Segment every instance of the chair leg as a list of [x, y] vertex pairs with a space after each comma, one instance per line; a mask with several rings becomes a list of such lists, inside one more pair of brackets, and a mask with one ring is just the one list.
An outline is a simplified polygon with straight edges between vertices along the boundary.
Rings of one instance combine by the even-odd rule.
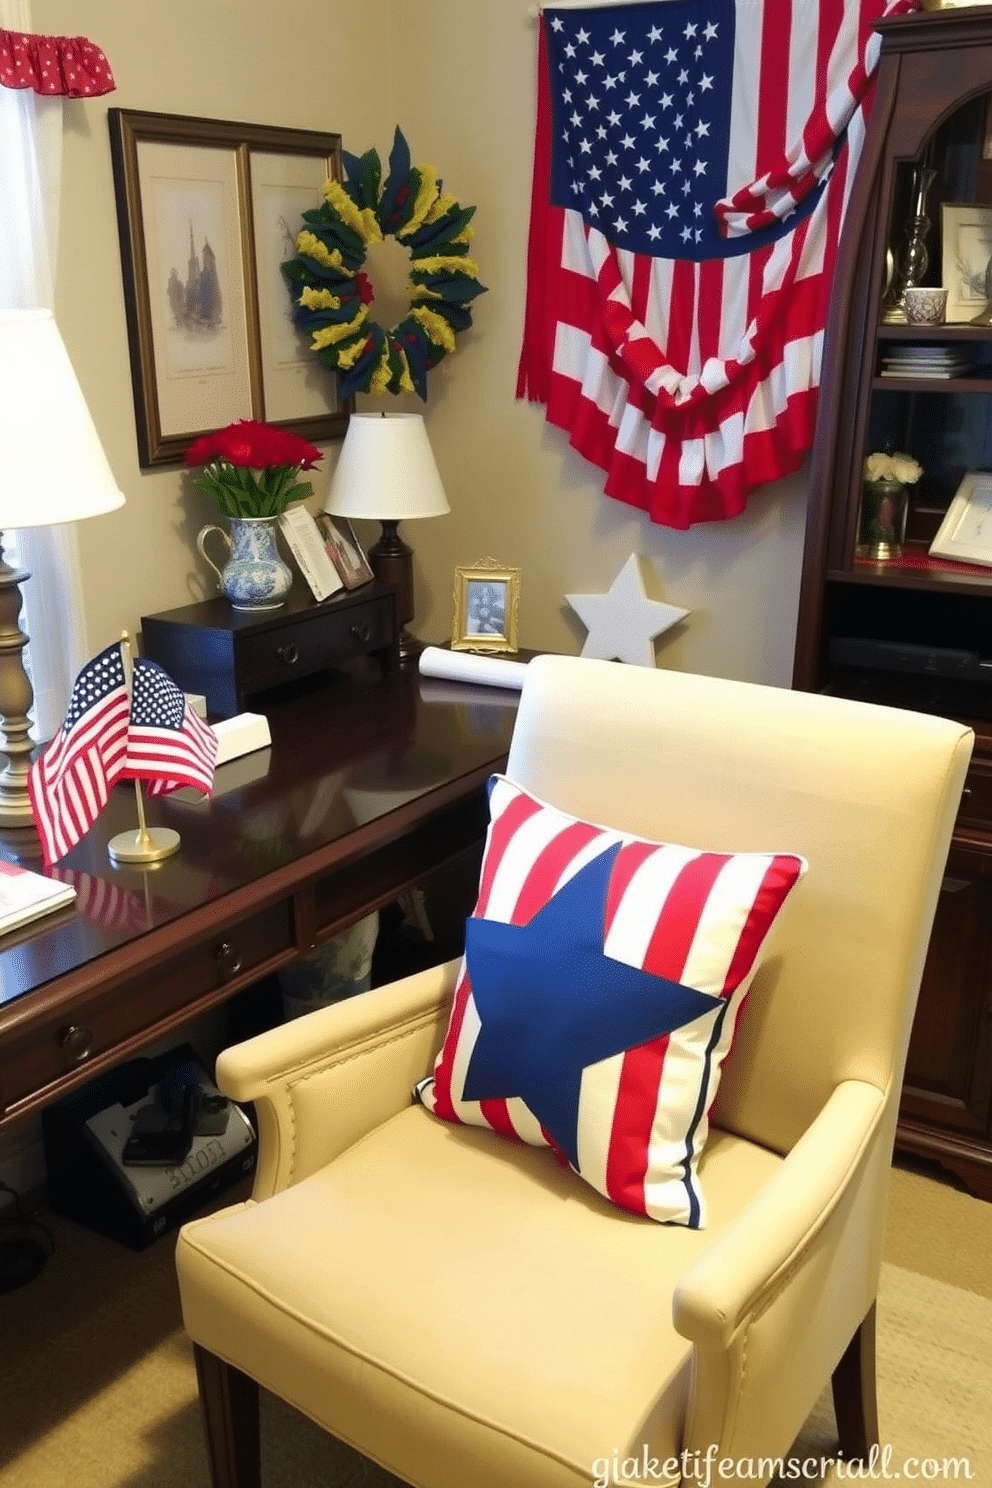
[[259, 1392], [257, 1382], [198, 1345], [194, 1345], [199, 1392], [204, 1421], [213, 1488], [261, 1488], [259, 1413]]
[[876, 1307], [874, 1302], [851, 1340], [832, 1376], [832, 1391], [841, 1457], [851, 1461], [865, 1461], [879, 1441], [876, 1384]]

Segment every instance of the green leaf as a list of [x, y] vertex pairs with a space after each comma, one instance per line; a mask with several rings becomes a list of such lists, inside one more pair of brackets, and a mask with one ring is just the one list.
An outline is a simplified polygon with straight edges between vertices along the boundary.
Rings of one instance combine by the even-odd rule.
[[[437, 221], [425, 224], [407, 239], [413, 259], [434, 254], [462, 231], [474, 215], [476, 208], [473, 206], [462, 208], [456, 206]], [[445, 247], [445, 253], [468, 252], [469, 244]]]
[[378, 204], [382, 171], [381, 162], [377, 152], [373, 147], [360, 158], [342, 150], [342, 157], [348, 181], [353, 189], [349, 193], [360, 208], [376, 208]]
[[398, 196], [403, 187], [408, 184], [411, 170], [411, 159], [409, 147], [400, 129], [396, 127], [394, 135], [394, 140], [389, 159], [389, 173], [383, 188], [378, 213], [379, 223], [385, 231], [394, 232], [399, 220], [394, 221]]

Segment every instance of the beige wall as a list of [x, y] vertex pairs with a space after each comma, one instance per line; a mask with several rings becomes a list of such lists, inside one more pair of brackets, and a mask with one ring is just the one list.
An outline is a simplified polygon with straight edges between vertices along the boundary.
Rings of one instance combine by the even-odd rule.
[[[576, 653], [586, 632], [562, 599], [565, 593], [604, 591], [631, 551], [641, 555], [650, 593], [692, 613], [659, 647], [660, 664], [787, 685], [791, 668], [805, 507], [803, 474], [756, 493], [744, 517], [679, 533], [652, 525], [640, 514], [603, 496], [601, 474], [569, 449], [565, 435], [544, 423], [542, 408], [514, 401], [514, 388], [523, 312], [534, 110], [536, 29], [527, 0], [295, 0], [168, 0], [32, 0], [36, 31], [88, 35], [105, 49], [115, 73], [118, 90], [102, 100], [67, 104], [57, 317], [127, 504], [120, 512], [79, 525], [90, 647], [107, 644], [122, 628], [136, 630], [140, 616], [208, 594], [210, 576], [194, 551], [195, 533], [213, 512], [174, 469], [150, 474], [138, 470], [106, 112], [111, 106], [339, 131], [356, 154], [375, 145], [385, 158], [398, 122], [417, 161], [434, 163], [461, 202], [477, 204], [475, 251], [489, 293], [476, 302], [475, 326], [431, 378], [425, 417], [452, 508], [450, 517], [409, 526], [418, 564], [416, 630], [431, 640], [450, 632], [452, 568], [489, 556], [522, 569], [520, 644]], [[335, 451], [330, 446], [319, 488], [325, 489]]]

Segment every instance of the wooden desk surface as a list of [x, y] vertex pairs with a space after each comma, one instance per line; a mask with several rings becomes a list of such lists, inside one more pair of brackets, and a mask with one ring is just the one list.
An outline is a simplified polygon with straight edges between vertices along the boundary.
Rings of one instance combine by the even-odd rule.
[[152, 869], [111, 865], [105, 845], [113, 834], [136, 826], [133, 785], [118, 787], [100, 821], [56, 870], [77, 885], [77, 903], [0, 940], [0, 1128], [41, 1107], [328, 938], [413, 885], [427, 872], [479, 846], [487, 823], [484, 781], [504, 764], [516, 710], [517, 695], [489, 689], [455, 689], [402, 670], [360, 679], [344, 678], [269, 711], [272, 747], [218, 768], [213, 800], [168, 798], [146, 801], [148, 823], [172, 826], [182, 835], [179, 854]]

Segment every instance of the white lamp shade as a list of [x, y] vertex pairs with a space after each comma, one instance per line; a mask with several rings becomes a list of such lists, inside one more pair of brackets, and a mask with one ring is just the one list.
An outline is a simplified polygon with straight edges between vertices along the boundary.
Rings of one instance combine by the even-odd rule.
[[52, 312], [46, 309], [0, 310], [0, 531], [70, 522], [114, 510], [125, 503], [104, 452]]
[[422, 414], [352, 414], [324, 507], [328, 513], [344, 517], [398, 520], [438, 516], [450, 511], [427, 435]]

